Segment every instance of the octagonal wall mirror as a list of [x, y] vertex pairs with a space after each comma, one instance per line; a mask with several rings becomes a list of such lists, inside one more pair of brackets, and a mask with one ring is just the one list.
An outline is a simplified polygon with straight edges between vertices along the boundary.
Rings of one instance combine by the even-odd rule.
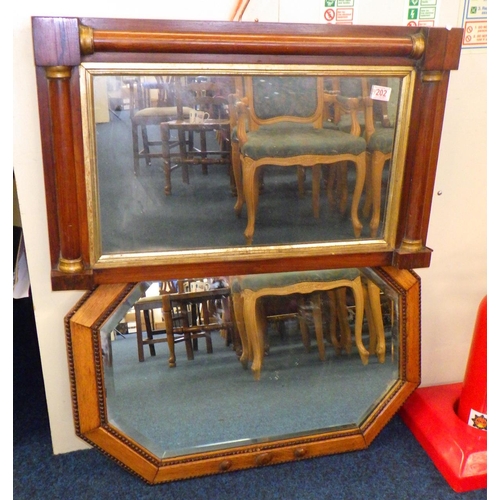
[[458, 67], [462, 29], [285, 24], [34, 17], [33, 29], [50, 239], [53, 289], [89, 289], [98, 284], [216, 275], [235, 275], [280, 271], [393, 265], [399, 268], [427, 267], [431, 256], [426, 240], [449, 74]]
[[368, 446], [420, 382], [420, 282], [415, 272], [390, 268], [351, 268], [252, 275], [216, 276], [123, 284], [101, 285], [86, 295], [66, 317], [68, 348], [76, 430], [78, 435], [116, 460], [125, 468], [151, 484], [362, 449]]

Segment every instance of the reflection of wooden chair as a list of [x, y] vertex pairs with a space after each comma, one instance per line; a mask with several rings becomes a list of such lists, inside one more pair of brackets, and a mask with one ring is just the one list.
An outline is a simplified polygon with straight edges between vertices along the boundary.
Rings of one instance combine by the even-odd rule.
[[336, 130], [322, 128], [324, 105], [323, 82], [322, 78], [308, 77], [245, 77], [245, 96], [236, 105], [238, 116], [237, 132], [241, 158], [242, 182], [236, 185], [239, 196], [243, 193], [243, 198], [247, 208], [247, 224], [245, 235], [248, 244], [252, 244], [259, 194], [259, 170], [265, 165], [311, 167], [313, 172], [313, 215], [319, 218], [319, 200], [321, 169], [322, 164], [330, 165], [350, 159], [356, 166], [356, 179], [351, 208], [351, 217], [355, 236], [359, 237], [362, 227], [357, 213], [365, 176], [365, 139]]
[[[166, 120], [161, 124], [162, 144], [162, 149], [165, 177], [165, 191], [167, 195], [171, 194], [171, 172], [179, 166], [182, 170], [182, 178], [184, 183], [189, 184], [189, 165], [201, 165], [203, 175], [208, 174], [208, 166], [221, 164], [227, 166], [231, 187], [234, 192], [233, 172], [231, 168], [230, 143], [230, 125], [228, 109], [228, 90], [220, 83], [204, 80], [191, 82], [182, 85], [179, 78], [176, 78], [176, 91], [177, 107], [190, 109], [208, 114], [208, 118], [198, 123], [194, 123], [187, 117], [178, 117], [174, 120]], [[213, 133], [218, 148], [209, 149], [208, 135]], [[173, 142], [171, 137], [174, 130], [177, 135], [177, 141]], [[178, 150], [173, 149], [178, 146]]]
[[[162, 143], [159, 136], [159, 127], [161, 123], [178, 117], [178, 110], [175, 103], [175, 90], [172, 82], [170, 82], [169, 77], [157, 76], [149, 78], [145, 77], [129, 78], [128, 82], [130, 90], [130, 112], [132, 127], [132, 133], [134, 168], [134, 173], [138, 175], [140, 166], [140, 159], [144, 157], [147, 165], [151, 165], [151, 158], [162, 158], [161, 149], [155, 150], [161, 147]], [[190, 110], [186, 107], [180, 109], [181, 117], [188, 117]], [[151, 136], [149, 130], [152, 126], [157, 128], [156, 135]], [[140, 147], [139, 132], [142, 140], [142, 148]]]
[[[134, 305], [138, 354], [139, 362], [144, 362], [144, 346], [148, 345], [151, 356], [156, 356], [156, 352], [155, 345], [158, 343], [167, 342], [166, 330], [164, 327], [164, 321], [162, 315], [162, 294], [176, 293], [176, 288], [173, 281], [160, 282], [159, 292], [159, 296], [145, 296], [140, 298]], [[179, 311], [175, 311], [172, 317], [174, 323], [180, 320], [181, 317]], [[175, 335], [174, 342], [179, 342], [184, 339]]]
[[[205, 338], [208, 354], [213, 352], [211, 332], [232, 329], [232, 324], [229, 316], [225, 315], [221, 320], [210, 315], [210, 303], [217, 299], [227, 299], [229, 295], [229, 288], [218, 289], [195, 292], [181, 292], [173, 294], [163, 294], [162, 299], [162, 307], [168, 344], [170, 353], [169, 362], [170, 367], [176, 367], [175, 335], [182, 335], [186, 346], [188, 360], [194, 360], [194, 342], [201, 338]], [[182, 321], [177, 327], [174, 323], [173, 314], [177, 308], [181, 311]]]
[[[357, 269], [340, 269], [336, 270], [291, 272], [271, 274], [251, 275], [233, 277], [231, 286], [234, 308], [235, 319], [241, 339], [242, 347], [241, 363], [245, 367], [252, 360], [252, 369], [255, 378], [259, 380], [264, 356], [266, 319], [263, 313], [261, 298], [272, 295], [283, 296], [294, 294], [310, 294], [313, 305], [313, 315], [317, 345], [320, 359], [325, 360], [325, 352], [321, 306], [321, 293], [333, 291], [342, 287], [347, 287], [352, 289], [356, 311], [354, 334], [357, 347], [363, 364], [368, 362], [369, 352], [364, 346], [362, 340], [362, 330], [364, 302], [361, 274]], [[342, 348], [338, 338], [332, 335], [331, 340], [337, 352]], [[308, 347], [308, 339], [302, 330], [304, 344]]]

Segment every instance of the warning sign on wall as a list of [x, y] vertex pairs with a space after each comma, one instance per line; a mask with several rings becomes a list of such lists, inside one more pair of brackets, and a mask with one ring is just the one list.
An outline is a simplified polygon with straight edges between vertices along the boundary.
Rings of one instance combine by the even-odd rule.
[[355, 0], [322, 0], [321, 18], [321, 22], [325, 22], [331, 24], [354, 24], [355, 8], [354, 6]]
[[464, 29], [464, 35], [462, 45], [463, 48], [472, 49], [486, 49], [487, 45], [487, 0], [465, 0], [463, 8], [462, 25]]
[[438, 5], [440, 0], [407, 0], [407, 4], [405, 8], [404, 17], [404, 24], [408, 26], [435, 26], [438, 18]]

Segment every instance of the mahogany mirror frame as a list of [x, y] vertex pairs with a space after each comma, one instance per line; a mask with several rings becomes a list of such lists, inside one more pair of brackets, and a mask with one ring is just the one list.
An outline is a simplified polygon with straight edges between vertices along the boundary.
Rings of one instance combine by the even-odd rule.
[[414, 271], [388, 267], [371, 269], [397, 294], [399, 317], [398, 377], [358, 426], [346, 426], [326, 431], [312, 431], [303, 435], [202, 452], [197, 452], [161, 459], [109, 421], [107, 412], [106, 391], [100, 329], [122, 304], [136, 284], [112, 284], [100, 285], [86, 294], [65, 318], [73, 406], [76, 434], [111, 458], [128, 471], [150, 484], [154, 484], [263, 466], [364, 449], [368, 447], [420, 383], [420, 279]]
[[[32, 23], [37, 81], [50, 245], [52, 286], [53, 290], [90, 289], [97, 285], [217, 274], [230, 275], [313, 269], [389, 266], [404, 269], [430, 266], [431, 249], [426, 246], [427, 235], [450, 70], [458, 69], [463, 29], [456, 28], [396, 27], [217, 22], [51, 17], [32, 17]], [[180, 63], [260, 64], [394, 66], [415, 68], [415, 76], [404, 172], [393, 248], [327, 253], [323, 255], [310, 255], [307, 251], [289, 256], [271, 251], [263, 258], [209, 262], [202, 260], [186, 263], [140, 263], [96, 268], [92, 264], [89, 237], [89, 213], [85, 179], [83, 127], [79, 67], [82, 63]]]

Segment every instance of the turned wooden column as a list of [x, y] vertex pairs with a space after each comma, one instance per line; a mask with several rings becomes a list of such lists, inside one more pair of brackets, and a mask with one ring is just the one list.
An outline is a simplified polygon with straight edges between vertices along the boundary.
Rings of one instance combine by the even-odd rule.
[[425, 227], [424, 221], [426, 206], [423, 202], [426, 197], [428, 179], [432, 165], [430, 161], [430, 146], [434, 141], [435, 131], [435, 115], [426, 111], [436, 109], [440, 88], [439, 84], [444, 76], [442, 71], [423, 72], [421, 77], [420, 110], [418, 121], [418, 144], [429, 146], [416, 148], [412, 161], [413, 165], [409, 196], [406, 201], [408, 208], [405, 231], [401, 245], [402, 251], [418, 251], [424, 248], [422, 232]]
[[53, 155], [55, 171], [55, 177], [57, 188], [57, 216], [60, 244], [60, 254], [58, 268], [61, 272], [74, 273], [84, 270], [80, 244], [80, 229], [78, 207], [75, 199], [76, 183], [75, 155], [73, 137], [73, 128], [71, 116], [70, 78], [72, 68], [67, 66], [51, 66], [45, 68], [48, 84], [51, 130], [53, 141]]

